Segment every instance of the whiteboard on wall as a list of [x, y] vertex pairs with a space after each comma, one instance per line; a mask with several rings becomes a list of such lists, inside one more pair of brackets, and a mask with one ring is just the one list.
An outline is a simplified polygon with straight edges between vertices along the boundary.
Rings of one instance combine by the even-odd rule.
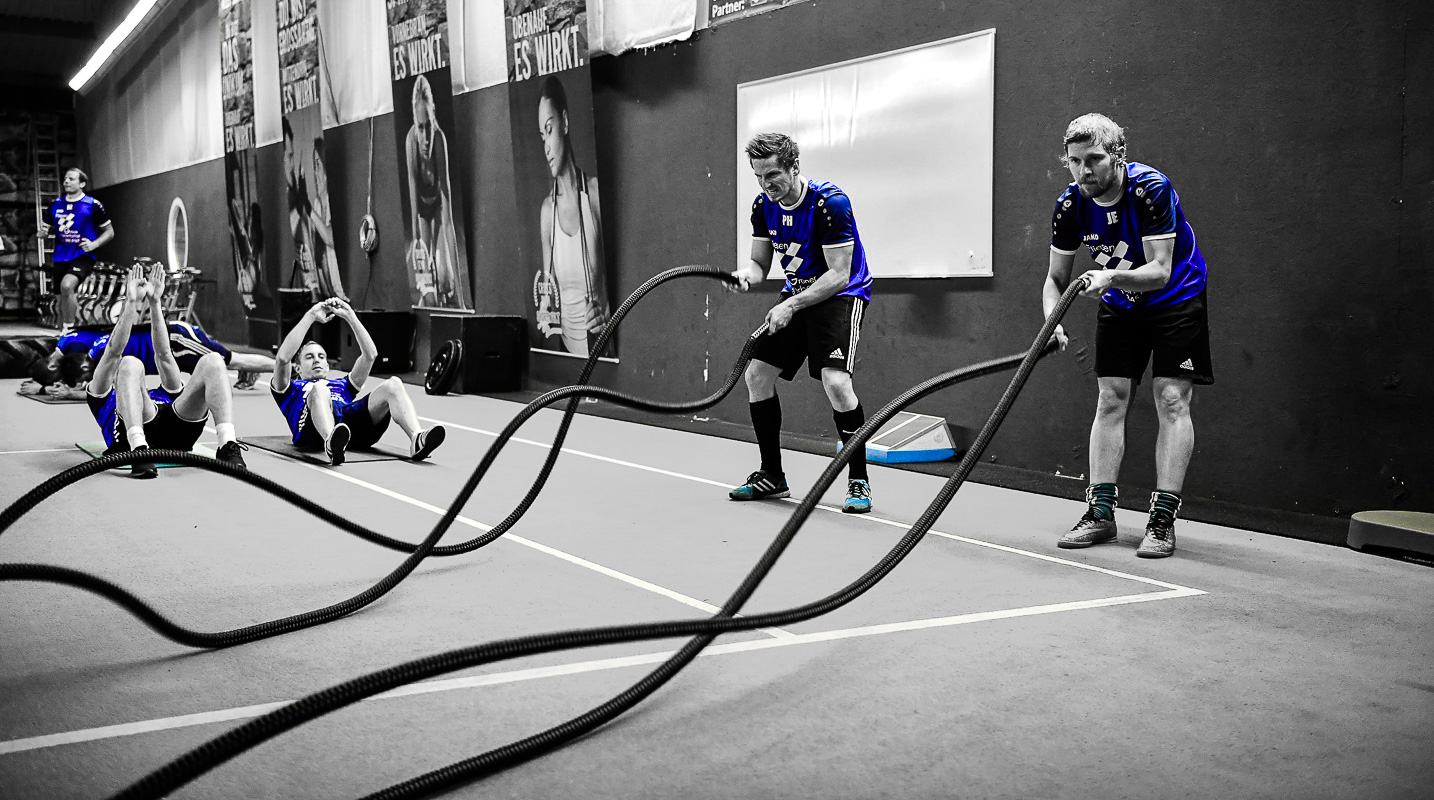
[[[764, 132], [786, 133], [799, 144], [801, 173], [811, 180], [832, 182], [848, 194], [873, 278], [988, 277], [992, 275], [992, 227], [994, 68], [995, 30], [989, 30], [737, 86], [737, 264], [748, 263], [751, 244], [751, 203], [760, 190], [743, 149], [752, 136]], [[783, 277], [775, 260], [769, 277]]]

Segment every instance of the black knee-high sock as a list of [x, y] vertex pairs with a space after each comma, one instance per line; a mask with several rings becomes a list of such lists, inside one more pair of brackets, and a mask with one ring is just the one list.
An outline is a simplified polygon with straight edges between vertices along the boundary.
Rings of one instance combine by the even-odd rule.
[[783, 474], [780, 449], [780, 434], [782, 418], [779, 398], [775, 395], [767, 400], [749, 403], [749, 408], [760, 453], [762, 470], [773, 476], [779, 476]]
[[[844, 446], [852, 436], [866, 421], [863, 408], [859, 403], [854, 409], [845, 412], [833, 411], [833, 416], [839, 435]], [[868, 480], [866, 457], [864, 453], [854, 455], [849, 464], [849, 479]]]

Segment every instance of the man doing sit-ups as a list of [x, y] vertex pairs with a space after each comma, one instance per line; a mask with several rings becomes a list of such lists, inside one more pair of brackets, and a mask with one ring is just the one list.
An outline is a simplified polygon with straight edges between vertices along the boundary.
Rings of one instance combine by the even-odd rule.
[[[446, 433], [442, 425], [423, 430], [403, 383], [396, 377], [387, 378], [370, 391], [360, 394], [377, 356], [377, 347], [348, 302], [334, 297], [313, 306], [287, 335], [277, 351], [270, 388], [290, 428], [295, 446], [307, 450], [323, 450], [334, 465], [342, 464], [348, 447], [367, 448], [378, 442], [393, 419], [410, 439], [410, 459], [417, 461], [428, 457], [443, 441]], [[361, 350], [349, 375], [328, 380], [329, 366], [326, 350], [316, 341], [304, 341], [309, 329], [315, 322], [324, 323], [336, 316], [344, 320], [352, 330]], [[297, 379], [291, 379], [291, 364], [296, 361]]]
[[[87, 403], [102, 431], [107, 448], [106, 454], [147, 448], [189, 451], [204, 431], [206, 418], [212, 414], [220, 446], [215, 454], [219, 460], [240, 467], [245, 467], [232, 420], [232, 399], [227, 382], [228, 373], [222, 357], [213, 352], [200, 358], [187, 382], [171, 352], [161, 303], [166, 276], [162, 266], [156, 265], [150, 270], [148, 282], [141, 267], [132, 267], [125, 281], [125, 301], [111, 337], [95, 365], [86, 392]], [[144, 364], [136, 357], [123, 355], [131, 331], [146, 300], [151, 316], [150, 322], [160, 383], [159, 389], [146, 389]], [[132, 478], [155, 478], [158, 472], [152, 463], [132, 464]]]

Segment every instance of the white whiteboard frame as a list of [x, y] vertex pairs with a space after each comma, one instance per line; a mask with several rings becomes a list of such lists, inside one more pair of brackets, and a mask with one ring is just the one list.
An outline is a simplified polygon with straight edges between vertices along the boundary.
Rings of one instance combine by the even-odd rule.
[[[992, 277], [995, 28], [924, 44], [737, 85], [736, 158], [736, 264], [746, 264], [751, 256], [751, 202], [759, 191], [744, 150], [751, 136], [763, 131], [780, 131], [793, 137], [801, 148], [801, 172], [807, 178], [835, 183], [849, 195], [873, 278]], [[769, 278], [784, 277], [775, 259]], [[827, 144], [840, 135], [848, 140], [840, 146]], [[847, 90], [844, 98], [834, 97], [834, 88]]]

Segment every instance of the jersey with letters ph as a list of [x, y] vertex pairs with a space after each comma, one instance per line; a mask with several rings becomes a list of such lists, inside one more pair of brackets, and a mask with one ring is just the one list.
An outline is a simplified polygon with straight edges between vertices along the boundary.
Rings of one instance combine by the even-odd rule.
[[871, 277], [848, 197], [832, 183], [807, 180], [797, 204], [790, 209], [759, 193], [753, 204], [751, 217], [753, 238], [771, 240], [775, 256], [786, 277], [785, 293], [796, 294], [808, 288], [829, 269], [823, 248], [855, 243], [848, 285], [835, 296], [852, 296], [868, 302], [871, 298]]
[[1145, 240], [1174, 239], [1171, 276], [1164, 288], [1143, 293], [1110, 288], [1102, 297], [1104, 302], [1123, 309], [1165, 307], [1196, 297], [1205, 289], [1207, 269], [1192, 228], [1186, 220], [1179, 198], [1167, 176], [1146, 165], [1130, 161], [1126, 167], [1126, 178], [1121, 196], [1111, 205], [1103, 205], [1081, 195], [1075, 183], [1070, 183], [1055, 205], [1052, 221], [1052, 249], [1058, 253], [1074, 254], [1084, 242], [1098, 266], [1108, 269], [1133, 269], [1146, 264], [1143, 244]]
[[[307, 385], [316, 381], [312, 379], [292, 380], [286, 391], [280, 392], [273, 389], [271, 384], [271, 393], [289, 425], [294, 443], [298, 443], [308, 412], [305, 391]], [[352, 382], [349, 376], [338, 379], [323, 379], [333, 400], [333, 404], [336, 409], [353, 403], [359, 390]], [[343, 421], [340, 417], [335, 421]]]
[[97, 240], [101, 228], [111, 223], [101, 202], [89, 195], [82, 195], [78, 200], [71, 200], [64, 196], [59, 197], [50, 204], [48, 211], [48, 221], [57, 240], [53, 255], [54, 262], [66, 262], [91, 255], [80, 248], [81, 239]]

